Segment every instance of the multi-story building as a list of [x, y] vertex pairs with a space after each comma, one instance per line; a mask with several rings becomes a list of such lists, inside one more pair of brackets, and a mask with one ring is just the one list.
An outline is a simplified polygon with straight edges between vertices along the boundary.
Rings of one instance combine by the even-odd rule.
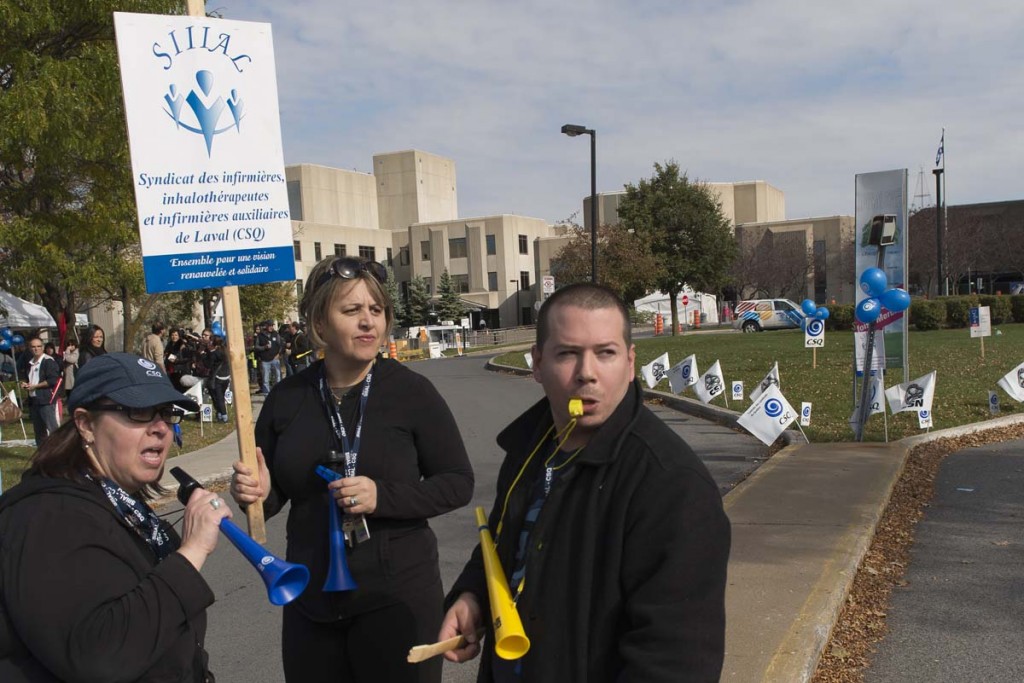
[[297, 291], [315, 263], [326, 256], [354, 254], [389, 264], [404, 294], [414, 276], [424, 278], [432, 296], [437, 296], [438, 281], [446, 268], [470, 313], [471, 324], [476, 328], [482, 320], [488, 327], [507, 327], [532, 323], [538, 278], [535, 242], [554, 234], [554, 229], [543, 220], [514, 215], [500, 215], [471, 218], [458, 218], [455, 164], [451, 159], [416, 150], [375, 155], [372, 174], [305, 164], [285, 168], [295, 244]]

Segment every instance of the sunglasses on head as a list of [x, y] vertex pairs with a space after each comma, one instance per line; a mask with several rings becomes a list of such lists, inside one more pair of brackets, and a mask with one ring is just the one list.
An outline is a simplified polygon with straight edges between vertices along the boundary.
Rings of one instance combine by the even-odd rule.
[[333, 277], [338, 277], [345, 280], [356, 279], [362, 271], [368, 273], [383, 285], [387, 280], [387, 272], [383, 265], [374, 261], [366, 261], [350, 257], [339, 257], [334, 260], [326, 272], [318, 280], [315, 286], [320, 287], [326, 283]]
[[163, 421], [171, 425], [180, 423], [184, 415], [184, 411], [174, 406], [153, 406], [142, 408], [127, 407], [117, 404], [102, 404], [90, 406], [90, 410], [123, 412], [130, 421], [141, 423], [151, 423], [158, 414]]

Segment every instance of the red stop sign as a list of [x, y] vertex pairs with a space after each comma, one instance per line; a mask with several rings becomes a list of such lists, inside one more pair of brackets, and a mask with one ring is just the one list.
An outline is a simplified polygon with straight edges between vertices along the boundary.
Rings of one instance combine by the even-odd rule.
[[684, 306], [688, 305], [689, 300], [687, 295], [683, 293], [681, 300]]

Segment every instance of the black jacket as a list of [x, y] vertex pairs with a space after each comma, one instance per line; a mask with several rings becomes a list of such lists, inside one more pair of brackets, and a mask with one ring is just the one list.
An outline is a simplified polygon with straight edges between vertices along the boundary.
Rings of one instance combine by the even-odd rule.
[[[640, 385], [634, 382], [621, 404], [579, 455], [571, 469], [556, 481], [535, 525], [527, 552], [524, 587], [517, 608], [532, 646], [523, 660], [522, 680], [534, 683], [554, 682], [635, 681], [644, 683], [719, 680], [724, 654], [726, 568], [730, 543], [730, 529], [715, 482], [687, 444], [643, 405]], [[544, 398], [498, 435], [498, 444], [508, 453], [499, 473], [496, 503], [488, 520], [494, 532], [507, 491], [529, 453], [552, 423], [548, 401]], [[542, 457], [536, 456], [511, 495], [497, 549], [506, 574], [512, 566], [532, 482], [540, 475]], [[485, 622], [492, 620], [479, 546], [447, 597], [449, 606], [464, 590], [474, 593], [483, 605]], [[490, 681], [494, 637], [491, 633], [484, 644], [479, 681]]]
[[[347, 550], [348, 566], [359, 588], [355, 591], [326, 593], [321, 591], [328, 569], [328, 532], [330, 504], [325, 481], [314, 472], [329, 450], [339, 450], [319, 396], [318, 382], [322, 361], [286, 378], [271, 391], [260, 413], [256, 428], [256, 444], [261, 447], [271, 473], [272, 490], [263, 507], [267, 519], [289, 501], [287, 560], [307, 565], [311, 573], [309, 588], [293, 603], [307, 618], [324, 623], [421, 596], [427, 590], [441, 591], [436, 538], [425, 520], [468, 504], [473, 494], [473, 473], [458, 428], [446, 403], [430, 382], [394, 360], [382, 359], [374, 367], [355, 474], [373, 479], [377, 487], [377, 510], [367, 518], [372, 538]], [[354, 432], [356, 397], [342, 409], [350, 440]]]
[[255, 350], [258, 358], [264, 362], [269, 362], [275, 360], [280, 354], [283, 346], [281, 336], [277, 331], [271, 332], [262, 331], [257, 335], [255, 343]]
[[206, 654], [202, 647], [206, 626], [205, 610], [215, 599], [205, 580], [183, 556], [175, 552], [158, 564], [146, 543], [120, 519], [97, 485], [31, 475], [0, 497], [0, 681], [11, 683], [56, 681], [110, 683], [129, 681], [189, 683], [205, 680]]
[[63, 376], [60, 366], [56, 360], [49, 356], [45, 356], [40, 360], [39, 377], [39, 383], [46, 383], [47, 387], [34, 390], [35, 396], [30, 398], [35, 405], [46, 405], [51, 403], [55, 400], [64, 397]]

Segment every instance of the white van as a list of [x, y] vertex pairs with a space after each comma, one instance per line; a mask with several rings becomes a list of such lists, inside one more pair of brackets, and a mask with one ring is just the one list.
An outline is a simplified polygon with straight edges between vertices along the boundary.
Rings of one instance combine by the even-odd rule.
[[789, 299], [756, 299], [739, 302], [736, 307], [733, 327], [747, 333], [757, 332], [766, 329], [798, 329], [802, 327], [803, 321], [806, 317], [798, 305]]

